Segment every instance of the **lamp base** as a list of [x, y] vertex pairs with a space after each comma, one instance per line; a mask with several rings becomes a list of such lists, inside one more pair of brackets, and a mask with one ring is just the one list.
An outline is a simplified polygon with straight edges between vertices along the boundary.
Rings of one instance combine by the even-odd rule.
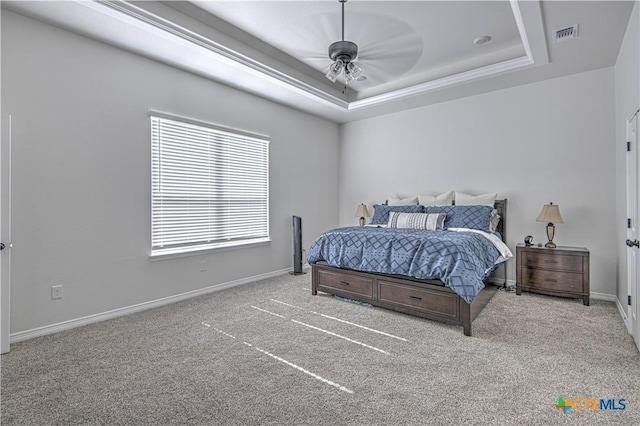
[[363, 227], [364, 226], [366, 221], [365, 217], [360, 217], [359, 222], [359, 226]]
[[556, 248], [557, 246], [553, 241], [554, 236], [555, 232], [555, 227], [553, 223], [548, 223], [546, 229], [548, 240], [548, 241], [545, 245], [546, 248]]

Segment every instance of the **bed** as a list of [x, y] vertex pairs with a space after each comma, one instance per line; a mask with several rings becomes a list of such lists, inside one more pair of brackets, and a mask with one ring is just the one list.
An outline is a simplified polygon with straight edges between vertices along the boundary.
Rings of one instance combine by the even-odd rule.
[[[461, 326], [466, 336], [471, 336], [473, 321], [495, 293], [498, 287], [488, 285], [488, 279], [498, 269], [502, 269], [506, 283], [505, 261], [511, 257], [511, 253], [504, 243], [506, 226], [506, 200], [496, 200], [493, 207], [466, 206], [423, 207], [422, 215], [417, 214], [419, 207], [404, 212], [400, 209], [389, 208], [389, 225], [339, 228], [325, 232], [309, 247], [307, 259], [312, 268], [312, 295], [319, 291], [425, 318]], [[417, 218], [431, 221], [425, 228], [415, 230], [412, 221]], [[391, 226], [394, 220], [409, 221], [400, 227]], [[491, 218], [485, 229], [486, 215], [490, 210]], [[480, 219], [468, 217], [478, 212]]]

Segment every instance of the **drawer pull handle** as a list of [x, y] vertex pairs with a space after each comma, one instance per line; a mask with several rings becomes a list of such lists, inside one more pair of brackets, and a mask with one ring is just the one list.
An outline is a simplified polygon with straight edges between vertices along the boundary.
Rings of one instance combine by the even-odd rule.
[[544, 263], [549, 264], [556, 264], [559, 262], [555, 260], [545, 260]]
[[408, 296], [412, 299], [418, 300], [422, 300], [422, 299], [421, 297], [413, 296]]
[[557, 283], [558, 281], [557, 279], [545, 278], [545, 280], [544, 281]]
[[347, 286], [349, 285], [349, 282], [341, 281], [340, 280], [340, 284]]

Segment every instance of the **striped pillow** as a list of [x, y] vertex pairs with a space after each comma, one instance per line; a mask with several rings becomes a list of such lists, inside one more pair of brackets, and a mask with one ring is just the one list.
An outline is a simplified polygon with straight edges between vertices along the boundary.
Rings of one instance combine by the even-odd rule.
[[423, 213], [406, 213], [390, 212], [389, 215], [388, 228], [404, 228], [428, 230], [442, 230], [446, 216], [446, 214], [442, 213], [431, 214]]

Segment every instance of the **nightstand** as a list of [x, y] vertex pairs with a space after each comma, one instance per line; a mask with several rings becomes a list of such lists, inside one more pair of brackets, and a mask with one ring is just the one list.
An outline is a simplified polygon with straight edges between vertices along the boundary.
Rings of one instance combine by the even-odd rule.
[[584, 305], [588, 306], [590, 293], [589, 286], [589, 250], [585, 248], [567, 247], [548, 248], [518, 244], [516, 248], [516, 265], [517, 271], [516, 294], [520, 295], [524, 291], [556, 296], [574, 298], [582, 298]]

